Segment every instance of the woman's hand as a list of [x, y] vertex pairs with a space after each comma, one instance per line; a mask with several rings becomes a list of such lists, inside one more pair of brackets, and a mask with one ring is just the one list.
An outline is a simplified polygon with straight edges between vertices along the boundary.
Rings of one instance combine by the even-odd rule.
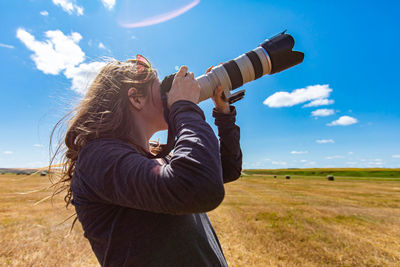
[[[222, 87], [220, 84], [215, 90], [212, 99], [215, 105], [216, 110], [223, 113], [227, 114], [230, 113], [230, 109], [229, 102], [226, 101], [223, 92], [224, 92]], [[210, 72], [213, 67], [213, 65], [206, 70], [206, 73]]]
[[173, 103], [180, 100], [184, 100], [191, 101], [197, 105], [200, 94], [200, 87], [198, 82], [194, 78], [194, 74], [191, 72], [187, 72], [189, 67], [185, 66], [181, 66], [179, 70], [176, 74], [173, 81], [171, 88], [168, 94], [168, 102], [167, 100], [168, 107], [171, 107]]

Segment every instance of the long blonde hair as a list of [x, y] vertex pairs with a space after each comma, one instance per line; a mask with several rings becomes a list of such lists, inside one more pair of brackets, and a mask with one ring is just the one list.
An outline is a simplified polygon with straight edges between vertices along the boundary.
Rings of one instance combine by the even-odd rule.
[[[52, 146], [52, 142], [56, 130], [61, 126], [64, 121], [68, 119], [68, 124], [67, 129], [63, 137], [65, 141], [59, 142], [54, 153], [51, 152], [49, 168], [50, 179], [53, 183], [54, 187], [53, 196], [67, 190], [64, 200], [67, 208], [72, 199], [71, 183], [76, 162], [79, 153], [84, 146], [90, 141], [99, 138], [117, 138], [135, 145], [135, 143], [131, 136], [132, 126], [129, 105], [128, 89], [134, 88], [135, 95], [147, 96], [148, 91], [153, 81], [157, 76], [157, 72], [151, 68], [148, 62], [137, 57], [137, 59], [133, 59], [122, 62], [114, 60], [103, 67], [90, 86], [86, 95], [79, 105], [57, 123], [53, 129], [50, 139], [50, 149]], [[61, 161], [62, 169], [57, 171], [51, 170], [53, 165], [59, 156], [61, 156]], [[58, 177], [55, 182], [51, 175], [57, 172]]]

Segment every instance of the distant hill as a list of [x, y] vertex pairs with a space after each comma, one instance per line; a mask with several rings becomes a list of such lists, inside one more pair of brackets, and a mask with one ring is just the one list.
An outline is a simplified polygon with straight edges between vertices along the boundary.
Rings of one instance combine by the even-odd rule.
[[0, 168], [0, 173], [5, 173], [22, 174], [30, 174], [38, 171], [38, 169], [34, 169], [18, 168]]
[[390, 178], [400, 178], [400, 168], [314, 168], [300, 169], [293, 168], [289, 169], [252, 169], [242, 170], [245, 175], [259, 174], [280, 175], [288, 175], [311, 176], [321, 176], [332, 175], [336, 176], [357, 177], [367, 177]]

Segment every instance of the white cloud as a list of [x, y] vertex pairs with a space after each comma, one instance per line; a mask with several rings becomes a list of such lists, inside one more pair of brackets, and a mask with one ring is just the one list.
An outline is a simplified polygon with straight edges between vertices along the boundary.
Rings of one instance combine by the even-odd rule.
[[338, 120], [332, 121], [332, 122], [327, 124], [327, 126], [346, 126], [354, 124], [358, 122], [358, 120], [356, 118], [348, 116], [341, 116]]
[[254, 167], [261, 167], [263, 163], [260, 161], [256, 161], [258, 162], [252, 163], [253, 168]]
[[368, 162], [367, 165], [367, 167], [376, 166], [381, 166], [385, 163], [378, 161], [371, 161], [373, 162]]
[[113, 8], [115, 4], [116, 0], [102, 0], [103, 5], [108, 9], [110, 10], [113, 9]]
[[323, 99], [318, 99], [314, 100], [307, 104], [302, 107], [313, 107], [326, 105], [330, 105], [334, 103], [334, 100], [327, 99], [325, 98], [321, 98]]
[[320, 139], [316, 140], [317, 143], [322, 144], [330, 143], [334, 143], [334, 140], [332, 139]]
[[344, 156], [336, 155], [334, 156], [328, 156], [324, 158], [329, 160], [333, 159], [339, 159], [344, 158]]
[[98, 47], [102, 49], [106, 49], [105, 45], [101, 42], [100, 42], [98, 46]]
[[42, 11], [41, 10], [40, 15], [44, 16], [48, 16], [49, 15], [48, 11], [44, 11], [46, 10]]
[[306, 160], [300, 160], [300, 162], [304, 163], [308, 161]]
[[283, 161], [272, 161], [271, 163], [274, 165], [281, 165], [282, 166], [287, 165], [287, 162]]
[[35, 63], [37, 68], [47, 74], [57, 75], [63, 70], [67, 68], [72, 67], [82, 62], [83, 62], [85, 55], [77, 43], [83, 38], [79, 33], [75, 32], [68, 36], [64, 35], [60, 30], [50, 31], [45, 32], [46, 40], [42, 42], [35, 40], [35, 37], [20, 27], [17, 31], [17, 38], [21, 40], [25, 44], [27, 48], [34, 52], [34, 53], [31, 57]]
[[98, 48], [106, 50], [107, 52], [111, 53], [111, 50], [106, 47], [102, 42], [99, 42], [98, 47]]
[[3, 154], [7, 154], [8, 155], [13, 154], [13, 151], [10, 151], [6, 150], [8, 151], [3, 151]]
[[43, 147], [43, 145], [41, 144], [35, 144], [32, 146], [37, 147]]
[[349, 155], [353, 155], [355, 153], [353, 152], [348, 152]]
[[81, 95], [85, 94], [89, 86], [99, 72], [101, 68], [107, 64], [104, 62], [93, 62], [87, 64], [83, 63], [76, 67], [70, 67], [65, 70], [64, 74], [67, 78], [72, 79], [72, 84], [71, 89]]
[[323, 117], [332, 115], [336, 112], [332, 109], [318, 109], [314, 111], [312, 111], [311, 115], [315, 117]]
[[2, 43], [0, 43], [0, 47], [2, 47], [12, 49], [16, 48], [14, 46]]
[[52, 0], [52, 2], [56, 5], [60, 6], [63, 10], [69, 14], [73, 14], [74, 13], [77, 15], [83, 15], [84, 12], [83, 7], [79, 6], [74, 3], [77, 1], [73, 0]]
[[400, 154], [396, 154], [398, 155], [392, 155], [392, 158], [400, 158]]
[[263, 104], [267, 105], [269, 107], [289, 107], [309, 101], [320, 99], [324, 99], [328, 98], [332, 90], [327, 84], [325, 85], [316, 85], [308, 86], [305, 88], [297, 89], [291, 92], [279, 92], [275, 93], [264, 100]]
[[31, 57], [35, 63], [37, 68], [47, 74], [56, 75], [63, 71], [64, 74], [67, 78], [72, 80], [72, 84], [71, 89], [82, 95], [85, 94], [88, 86], [93, 80], [98, 72], [106, 63], [102, 62], [82, 63], [85, 58], [85, 54], [81, 49], [77, 43], [83, 38], [79, 33], [74, 32], [67, 36], [58, 30], [54, 31], [47, 31], [45, 34], [48, 39], [42, 42], [35, 39], [35, 37], [23, 29], [21, 28], [17, 30], [17, 37], [34, 53]]
[[306, 154], [309, 152], [307, 151], [292, 151], [289, 153], [294, 154]]

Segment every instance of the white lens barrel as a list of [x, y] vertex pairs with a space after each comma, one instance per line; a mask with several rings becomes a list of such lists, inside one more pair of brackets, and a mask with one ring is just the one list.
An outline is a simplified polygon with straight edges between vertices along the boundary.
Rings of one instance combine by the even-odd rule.
[[260, 58], [263, 69], [263, 73], [262, 76], [266, 75], [270, 73], [272, 68], [272, 64], [269, 56], [267, 52], [260, 46], [253, 50], [258, 56]]
[[207, 74], [203, 75], [202, 75], [196, 78], [196, 79], [199, 83], [200, 88], [200, 92], [199, 101], [197, 102], [201, 102], [213, 96], [213, 91], [214, 93], [215, 88], [217, 88], [219, 84], [219, 82], [216, 78], [216, 75], [210, 75], [210, 73]]
[[244, 54], [234, 59], [240, 70], [243, 78], [243, 84], [254, 80], [255, 78], [255, 76], [254, 69], [250, 60], [246, 54]]
[[251, 51], [221, 65], [216, 66], [208, 73], [195, 78], [199, 83], [201, 89], [198, 103], [212, 97], [216, 88], [221, 85], [224, 90], [227, 99], [230, 95], [229, 91], [233, 90], [264, 75], [269, 74], [272, 68], [271, 61], [266, 51], [261, 46]]

